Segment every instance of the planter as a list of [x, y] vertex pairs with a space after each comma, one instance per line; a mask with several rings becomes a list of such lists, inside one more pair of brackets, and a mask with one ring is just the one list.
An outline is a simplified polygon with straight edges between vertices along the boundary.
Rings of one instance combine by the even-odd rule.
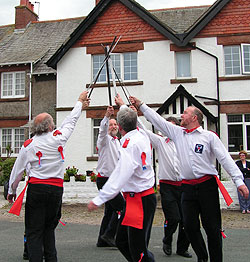
[[64, 173], [64, 182], [70, 182], [70, 176], [66, 173]]
[[75, 175], [75, 181], [78, 182], [86, 182], [86, 175], [84, 175], [78, 174], [80, 175]]

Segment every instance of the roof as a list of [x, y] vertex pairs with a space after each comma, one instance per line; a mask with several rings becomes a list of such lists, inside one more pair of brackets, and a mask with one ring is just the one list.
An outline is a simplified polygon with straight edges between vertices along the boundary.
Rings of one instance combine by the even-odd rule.
[[[40, 74], [55, 73], [57, 64], [64, 55], [76, 42], [83, 33], [87, 30], [112, 2], [112, 0], [101, 0], [89, 14], [87, 17], [83, 17], [61, 20], [37, 22], [31, 22], [24, 30], [15, 30], [14, 25], [0, 26], [0, 65], [35, 63], [33, 68], [35, 74]], [[176, 8], [156, 10], [149, 11], [133, 0], [118, 0], [135, 13], [159, 32], [178, 46], [185, 46], [213, 18], [230, 0], [217, 0], [211, 7], [207, 6]]]
[[78, 18], [53, 21], [37, 22], [32, 22], [23, 30], [15, 30], [13, 25], [0, 27], [0, 65], [19, 64], [29, 63], [31, 62], [35, 63], [33, 69], [35, 74], [55, 73], [54, 69], [48, 67], [45, 63], [65, 41], [75, 29], [85, 18], [82, 17]]

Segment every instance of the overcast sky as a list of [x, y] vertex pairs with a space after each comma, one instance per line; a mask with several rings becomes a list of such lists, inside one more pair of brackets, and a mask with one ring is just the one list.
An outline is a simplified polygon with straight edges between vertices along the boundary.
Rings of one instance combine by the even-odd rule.
[[[39, 21], [52, 20], [77, 17], [84, 16], [88, 15], [90, 11], [94, 8], [95, 4], [95, 0], [35, 0], [30, 2], [34, 4], [34, 11], [38, 14], [39, 12]], [[169, 8], [174, 7], [194, 6], [201, 5], [209, 5], [213, 4], [216, 0], [137, 0], [137, 2], [147, 9]], [[18, 6], [20, 4], [20, 0], [0, 0], [0, 25], [15, 24], [15, 6]], [[41, 2], [39, 4], [35, 2]]]

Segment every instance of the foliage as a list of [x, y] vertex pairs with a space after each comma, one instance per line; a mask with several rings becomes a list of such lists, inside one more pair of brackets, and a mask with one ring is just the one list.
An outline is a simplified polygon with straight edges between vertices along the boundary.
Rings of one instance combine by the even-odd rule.
[[67, 167], [66, 170], [66, 174], [68, 174], [68, 176], [73, 176], [77, 175], [77, 174], [79, 170], [80, 169], [78, 169], [74, 166], [72, 167]]
[[69, 182], [70, 180], [70, 176], [66, 173], [64, 173], [64, 180], [65, 182]]
[[1, 162], [1, 167], [0, 180], [0, 184], [2, 185], [9, 180], [12, 169], [16, 160], [16, 158], [7, 158], [7, 159]]
[[86, 181], [86, 175], [80, 174], [78, 175], [77, 173], [75, 176], [75, 181], [87, 182]]
[[91, 182], [96, 182], [97, 175], [93, 172], [90, 173], [90, 178]]

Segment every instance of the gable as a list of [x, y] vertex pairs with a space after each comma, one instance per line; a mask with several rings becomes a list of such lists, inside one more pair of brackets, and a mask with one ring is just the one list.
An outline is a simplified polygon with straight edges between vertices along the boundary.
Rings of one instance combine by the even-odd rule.
[[137, 42], [165, 40], [167, 38], [164, 36], [135, 13], [128, 8], [119, 1], [112, 1], [112, 2], [102, 14], [102, 15], [97, 18], [95, 23], [90, 26], [78, 40], [74, 46], [74, 47], [83, 46], [87, 46], [93, 44], [109, 43], [113, 41], [114, 36], [122, 36], [121, 42], [135, 41]]
[[207, 37], [223, 35], [234, 34], [243, 34], [250, 33], [250, 4], [249, 0], [231, 0], [204, 28], [196, 37]]

